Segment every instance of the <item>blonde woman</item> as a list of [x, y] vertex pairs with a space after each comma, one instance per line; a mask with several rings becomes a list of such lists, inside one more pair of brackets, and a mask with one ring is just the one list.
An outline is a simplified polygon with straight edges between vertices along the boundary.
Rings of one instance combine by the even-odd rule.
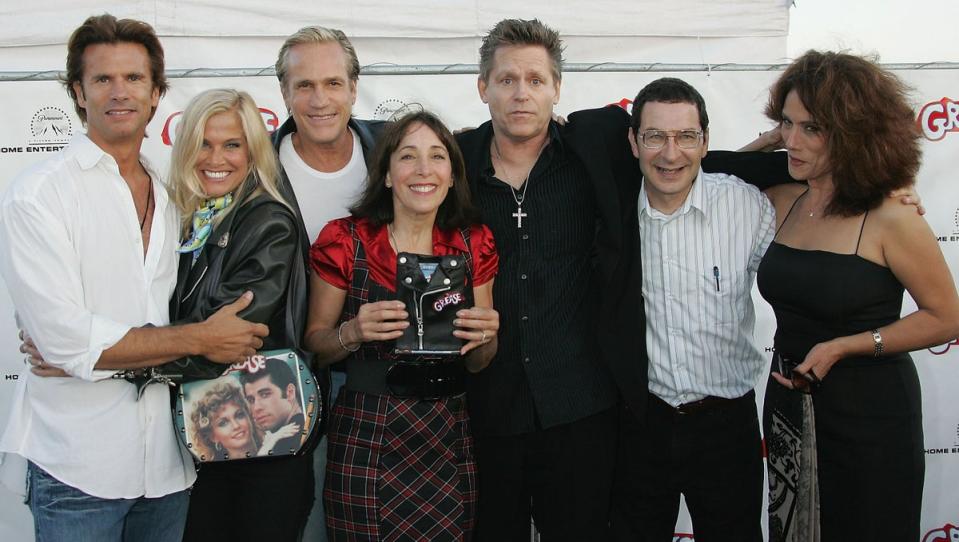
[[[278, 190], [278, 165], [257, 106], [247, 93], [221, 88], [203, 92], [191, 100], [183, 114], [172, 153], [170, 181], [171, 195], [181, 214], [181, 257], [176, 291], [170, 304], [172, 322], [199, 322], [248, 290], [254, 293], [253, 303], [241, 313], [244, 319], [268, 325], [271, 333], [264, 339], [263, 349], [298, 347], [306, 315], [306, 238], [301, 220]], [[304, 525], [313, 500], [312, 457], [307, 455], [204, 464], [193, 487], [184, 540], [296, 540]], [[259, 432], [260, 404], [265, 408], [285, 402], [285, 391], [275, 387], [256, 391], [257, 406], [250, 411]], [[209, 361], [192, 358], [185, 363], [202, 368]], [[223, 511], [229, 511], [232, 521], [222, 522]]]
[[239, 386], [223, 382], [215, 382], [194, 405], [191, 415], [191, 441], [195, 449], [203, 456], [219, 459], [242, 457], [249, 457], [257, 455], [260, 438], [253, 424], [249, 407]]

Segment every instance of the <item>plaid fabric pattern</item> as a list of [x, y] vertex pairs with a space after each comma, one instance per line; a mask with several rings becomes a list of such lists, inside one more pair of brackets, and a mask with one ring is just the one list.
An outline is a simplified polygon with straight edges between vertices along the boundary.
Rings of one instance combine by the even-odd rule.
[[[463, 395], [431, 402], [369, 394], [342, 389], [331, 415], [327, 434], [329, 442], [324, 498], [328, 533], [332, 541], [470, 541], [474, 523], [477, 492], [473, 444]], [[395, 297], [387, 289], [370, 280], [363, 244], [352, 227], [355, 248], [353, 274], [343, 313], [343, 320], [354, 318], [362, 304]], [[349, 360], [394, 358], [391, 343], [364, 344]], [[467, 254], [467, 264], [472, 267], [471, 255]]]
[[413, 540], [436, 541], [464, 541], [470, 539], [474, 523], [476, 496], [476, 468], [463, 395], [434, 402], [396, 398], [343, 390], [331, 416], [324, 502], [326, 507], [328, 531], [333, 541], [398, 541]]

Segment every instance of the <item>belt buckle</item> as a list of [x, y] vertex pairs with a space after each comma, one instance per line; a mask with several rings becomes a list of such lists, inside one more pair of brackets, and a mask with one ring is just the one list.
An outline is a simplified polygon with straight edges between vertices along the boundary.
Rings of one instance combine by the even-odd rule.
[[394, 362], [387, 370], [385, 378], [387, 388], [392, 395], [401, 398], [412, 398], [418, 396], [417, 383], [414, 378], [413, 367], [406, 363], [400, 362]]

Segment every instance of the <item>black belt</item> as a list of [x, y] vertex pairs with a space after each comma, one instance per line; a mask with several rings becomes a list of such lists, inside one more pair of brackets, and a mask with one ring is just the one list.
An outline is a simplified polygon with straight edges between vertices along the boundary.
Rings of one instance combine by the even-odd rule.
[[463, 394], [465, 390], [465, 367], [460, 357], [452, 360], [420, 360], [416, 361], [396, 360], [350, 360], [346, 365], [347, 378], [346, 389], [365, 393], [428, 400], [436, 400]]
[[714, 396], [708, 396], [702, 399], [679, 405], [674, 407], [654, 394], [650, 393], [651, 403], [656, 404], [669, 410], [676, 414], [685, 415], [706, 413], [721, 410], [735, 406], [747, 401], [754, 405], [755, 403], [755, 392], [751, 390], [743, 396], [736, 398], [725, 398]]

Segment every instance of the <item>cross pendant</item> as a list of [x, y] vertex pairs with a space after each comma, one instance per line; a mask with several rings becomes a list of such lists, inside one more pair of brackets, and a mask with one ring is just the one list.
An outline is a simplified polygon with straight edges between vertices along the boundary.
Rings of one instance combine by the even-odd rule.
[[522, 219], [528, 215], [522, 211], [522, 207], [518, 206], [517, 211], [511, 215], [517, 219], [517, 228], [522, 228]]

